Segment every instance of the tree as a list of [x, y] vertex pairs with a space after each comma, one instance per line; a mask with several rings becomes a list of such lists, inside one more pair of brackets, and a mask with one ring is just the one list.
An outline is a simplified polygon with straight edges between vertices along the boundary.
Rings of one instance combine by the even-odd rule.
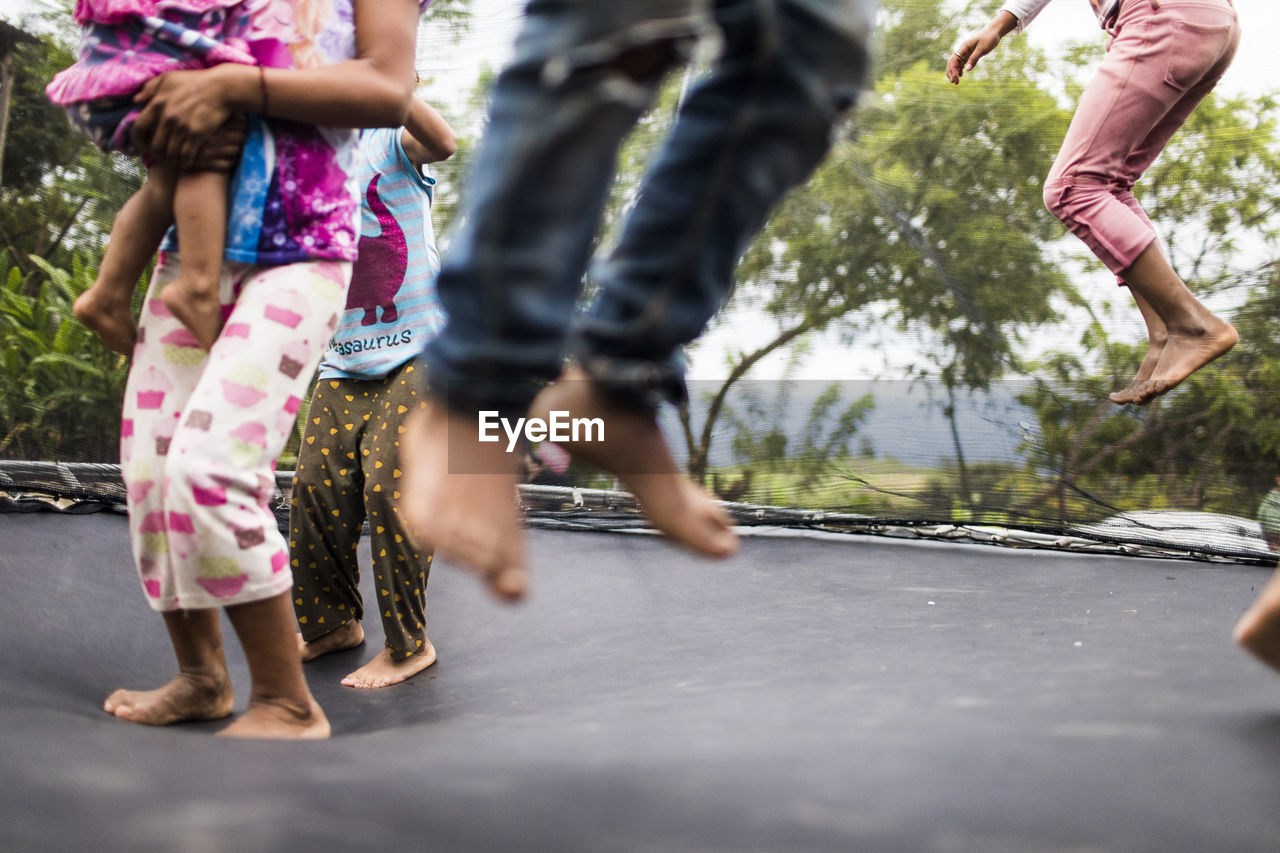
[[36, 261], [44, 274], [33, 287], [24, 281], [20, 270], [0, 254], [0, 389], [0, 458], [43, 460], [109, 462], [118, 459], [119, 412], [127, 371], [127, 360], [104, 349], [97, 337], [71, 316], [72, 300], [92, 281], [94, 273], [73, 256], [71, 270], [61, 270], [41, 260]]
[[63, 109], [50, 103], [43, 89], [55, 73], [73, 62], [74, 36], [68, 27], [71, 17], [69, 6], [31, 20], [27, 27], [37, 42], [19, 45], [13, 58], [14, 88], [3, 168], [4, 186], [0, 188], [0, 249], [8, 249], [12, 262], [29, 278], [38, 274], [33, 255], [65, 269], [76, 252], [92, 256], [95, 266], [116, 210], [141, 183], [142, 171], [128, 158], [103, 154], [71, 130]]
[[54, 73], [72, 62], [69, 8], [29, 21], [37, 43], [20, 45], [13, 58], [14, 86], [0, 195], [0, 388], [0, 457], [104, 462], [116, 459], [119, 411], [127, 365], [71, 316], [71, 303], [92, 281], [114, 211], [140, 183], [141, 171], [124, 157], [104, 155], [71, 131], [64, 112], [47, 100], [43, 88]]
[[889, 2], [878, 55], [894, 58], [879, 67], [873, 90], [856, 110], [827, 159], [810, 181], [787, 199], [743, 259], [731, 308], [762, 311], [776, 321], [774, 336], [731, 356], [730, 375], [710, 401], [701, 431], [687, 430], [692, 476], [704, 477], [708, 443], [728, 391], [766, 357], [819, 330], [835, 330], [847, 341], [875, 322], [924, 333], [932, 345], [922, 353], [914, 374], [939, 378], [951, 395], [957, 387], [982, 388], [1008, 368], [1012, 352], [1026, 331], [1056, 317], [1053, 296], [1075, 296], [1045, 247], [1061, 228], [1043, 208], [1040, 186], [1066, 125], [1066, 113], [1037, 81], [1045, 60], [1023, 42], [988, 60], [983, 73], [956, 90], [947, 86], [941, 74], [955, 25], [943, 2], [899, 2]]
[[1241, 342], [1224, 361], [1197, 372], [1168, 395], [1143, 409], [1117, 408], [1105, 399], [1115, 376], [1127, 376], [1141, 356], [1142, 347], [1111, 343], [1099, 325], [1089, 332], [1094, 353], [1100, 356], [1104, 369], [1100, 371], [1069, 354], [1051, 353], [1041, 367], [1049, 379], [1021, 398], [1036, 414], [1039, 429], [1028, 445], [1029, 463], [1048, 475], [1044, 490], [1025, 499], [1017, 511], [1063, 523], [1126, 509], [1175, 508], [1251, 516], [1280, 471], [1280, 394], [1280, 264], [1272, 261], [1248, 276], [1249, 299], [1232, 317], [1241, 333]]

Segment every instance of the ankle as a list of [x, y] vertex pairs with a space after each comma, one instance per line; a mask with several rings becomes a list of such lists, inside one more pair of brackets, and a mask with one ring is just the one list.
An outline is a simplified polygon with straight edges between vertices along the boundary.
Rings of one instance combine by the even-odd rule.
[[304, 695], [283, 695], [254, 689], [249, 698], [247, 710], [262, 710], [301, 724], [309, 723], [317, 718], [317, 706], [309, 692]]
[[230, 686], [229, 676], [225, 668], [214, 665], [187, 667], [180, 669], [177, 678], [185, 683], [195, 691], [212, 695], [218, 695], [228, 690]]

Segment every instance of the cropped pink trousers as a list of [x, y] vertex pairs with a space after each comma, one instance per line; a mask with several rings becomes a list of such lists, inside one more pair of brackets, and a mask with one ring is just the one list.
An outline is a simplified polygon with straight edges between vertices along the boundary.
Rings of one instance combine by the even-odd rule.
[[1231, 0], [1123, 0], [1105, 60], [1082, 95], [1059, 153], [1044, 185], [1044, 203], [1124, 284], [1123, 274], [1157, 237], [1153, 226], [1131, 189], [1225, 72], [1234, 55], [1241, 32]]
[[287, 544], [268, 505], [275, 488], [274, 464], [291, 434], [318, 363], [344, 305], [351, 272], [350, 262], [314, 261], [271, 267], [224, 263], [219, 287], [226, 325], [210, 351], [206, 353], [158, 297], [161, 288], [179, 275], [179, 260], [172, 255], [158, 263], [142, 312], [126, 392], [121, 431], [121, 463], [127, 494], [131, 543], [147, 603], [155, 610], [168, 611], [225, 607], [268, 599], [293, 587]]

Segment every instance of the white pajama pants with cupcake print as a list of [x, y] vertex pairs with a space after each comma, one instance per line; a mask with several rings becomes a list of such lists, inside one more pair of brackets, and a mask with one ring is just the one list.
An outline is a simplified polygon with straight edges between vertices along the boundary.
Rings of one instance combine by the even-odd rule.
[[178, 260], [172, 256], [157, 266], [142, 312], [124, 406], [121, 435], [121, 464], [128, 496], [131, 543], [146, 599], [153, 609], [165, 611], [221, 607], [265, 600], [292, 588], [287, 545], [267, 504], [273, 495], [275, 461], [289, 437], [323, 351], [344, 307], [352, 264], [333, 260], [272, 267], [225, 263], [220, 284], [225, 326], [213, 349], [206, 353], [157, 296], [164, 285], [178, 277]]

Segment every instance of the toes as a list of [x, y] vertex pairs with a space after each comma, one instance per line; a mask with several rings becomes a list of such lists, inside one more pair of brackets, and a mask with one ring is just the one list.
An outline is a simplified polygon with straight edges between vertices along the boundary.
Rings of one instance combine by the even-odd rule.
[[107, 697], [104, 701], [103, 708], [105, 712], [117, 716], [117, 712], [124, 707], [127, 696], [124, 691], [118, 690]]
[[120, 704], [116, 704], [110, 709], [108, 709], [108, 713], [117, 718], [127, 720], [132, 720], [135, 710], [132, 706]]
[[716, 531], [710, 539], [709, 548], [713, 556], [724, 558], [731, 556], [737, 551], [739, 542], [738, 537], [730, 530], [722, 529]]
[[528, 583], [528, 574], [524, 569], [515, 567], [507, 567], [489, 575], [489, 585], [496, 595], [506, 600], [513, 601], [521, 599], [527, 593]]
[[1148, 404], [1157, 397], [1162, 395], [1174, 386], [1166, 380], [1151, 379], [1141, 383], [1133, 401], [1136, 405], [1143, 406]]

